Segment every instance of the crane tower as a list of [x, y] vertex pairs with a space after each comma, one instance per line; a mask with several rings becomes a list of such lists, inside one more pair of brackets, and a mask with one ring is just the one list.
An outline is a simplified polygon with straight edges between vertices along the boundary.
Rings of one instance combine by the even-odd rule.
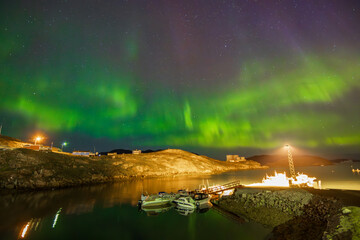
[[296, 176], [295, 171], [293, 160], [291, 149], [291, 146], [289, 145], [285, 145], [286, 150], [287, 148], [288, 154], [288, 159], [290, 172], [290, 176], [294, 178], [294, 180]]

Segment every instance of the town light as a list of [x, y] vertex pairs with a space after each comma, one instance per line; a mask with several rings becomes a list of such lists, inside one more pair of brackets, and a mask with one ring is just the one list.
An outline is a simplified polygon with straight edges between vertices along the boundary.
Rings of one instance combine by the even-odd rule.
[[60, 145], [62, 146], [62, 150], [63, 152], [63, 148], [65, 145], [66, 147], [68, 143], [66, 142], [64, 142]]

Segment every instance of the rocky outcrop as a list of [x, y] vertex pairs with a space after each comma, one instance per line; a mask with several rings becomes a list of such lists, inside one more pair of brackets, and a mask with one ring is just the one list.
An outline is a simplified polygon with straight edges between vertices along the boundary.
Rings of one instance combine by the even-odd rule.
[[269, 239], [325, 239], [360, 239], [360, 208], [355, 206], [343, 207], [343, 202], [335, 197], [337, 193], [332, 190], [328, 190], [326, 194], [335, 196], [323, 196], [320, 194], [311, 194], [306, 189], [293, 188], [295, 189], [277, 190], [247, 189], [238, 189], [233, 196], [223, 197], [216, 203], [221, 207], [235, 214], [274, 228]]
[[341, 208], [341, 213], [339, 214], [338, 221], [336, 221], [336, 225], [333, 226], [329, 225], [328, 226], [324, 234], [323, 240], [324, 239], [360, 239], [360, 207], [350, 206], [346, 207]]
[[218, 203], [219, 206], [240, 216], [244, 216], [249, 219], [272, 227], [282, 224], [294, 217], [302, 214], [304, 206], [309, 203], [313, 195], [301, 189], [291, 189], [276, 191], [256, 189], [237, 189], [232, 196], [221, 198]]
[[126, 180], [137, 178], [188, 175], [214, 174], [228, 171], [263, 168], [260, 164], [249, 160], [245, 163], [229, 163], [190, 153], [182, 150], [172, 149], [152, 153], [138, 154], [121, 154], [114, 157], [100, 156], [102, 157], [85, 157], [73, 156], [69, 154], [39, 151], [35, 151], [27, 149], [8, 149], [0, 151], [0, 188], [19, 189], [56, 188]]

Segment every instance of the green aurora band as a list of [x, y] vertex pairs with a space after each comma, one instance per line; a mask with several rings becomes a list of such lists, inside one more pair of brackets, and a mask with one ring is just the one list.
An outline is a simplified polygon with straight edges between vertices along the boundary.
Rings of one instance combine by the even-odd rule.
[[[254, 147], [271, 148], [281, 145], [284, 141], [283, 136], [292, 136], [298, 146], [313, 147], [337, 144], [360, 145], [360, 131], [354, 128], [358, 119], [351, 119], [333, 112], [333, 107], [346, 102], [346, 97], [353, 89], [359, 89], [360, 68], [358, 59], [352, 59], [347, 62], [337, 60], [338, 56], [332, 58], [311, 56], [300, 60], [292, 67], [284, 61], [251, 62], [239, 68], [239, 75], [234, 79], [235, 85], [218, 87], [204, 94], [201, 89], [193, 89], [180, 96], [176, 96], [163, 89], [154, 90], [155, 97], [150, 102], [142, 98], [144, 90], [137, 86], [141, 82], [134, 75], [116, 70], [104, 71], [95, 64], [91, 68], [91, 74], [88, 69], [78, 70], [73, 78], [78, 80], [68, 86], [61, 80], [70, 74], [62, 68], [42, 67], [40, 71], [28, 69], [20, 72], [13, 68], [1, 73], [1, 111], [15, 112], [24, 117], [27, 121], [36, 123], [38, 128], [48, 131], [78, 131], [92, 134], [96, 137], [106, 136], [115, 139], [132, 136], [149, 136], [149, 141], [141, 144], [167, 144], [177, 146], [232, 147]], [[42, 69], [52, 69], [48, 73]]]
[[[0, 61], [1, 65], [0, 78], [0, 112], [19, 116], [24, 126], [34, 126], [50, 133], [84, 133], [96, 138], [105, 137], [113, 139], [130, 139], [138, 145], [152, 145], [193, 146], [217, 148], [227, 148], [244, 147], [268, 149], [280, 146], [287, 140], [298, 146], [312, 148], [342, 145], [353, 146], [360, 146], [359, 103], [350, 102], [349, 95], [360, 93], [360, 55], [350, 48], [330, 54], [319, 51], [304, 52], [300, 55], [286, 56], [259, 60], [255, 58], [238, 62], [238, 73], [223, 83], [204, 87], [197, 84], [176, 92], [167, 85], [160, 86], [155, 83], [151, 90], [144, 83], [153, 80], [137, 73], [136, 67], [141, 58], [141, 32], [132, 32], [118, 45], [122, 54], [117, 64], [95, 51], [76, 53], [83, 39], [76, 37], [68, 37], [76, 30], [59, 26], [56, 32], [48, 35], [48, 41], [58, 49], [49, 48], [46, 55], [38, 54], [32, 50], [36, 40], [29, 37], [36, 30], [36, 26], [25, 28], [15, 29], [22, 24], [15, 22], [7, 24], [13, 27], [1, 29]], [[62, 48], [62, 42], [73, 41], [72, 47]], [[2, 22], [15, 21], [3, 17]], [[67, 37], [60, 39], [59, 34]]]

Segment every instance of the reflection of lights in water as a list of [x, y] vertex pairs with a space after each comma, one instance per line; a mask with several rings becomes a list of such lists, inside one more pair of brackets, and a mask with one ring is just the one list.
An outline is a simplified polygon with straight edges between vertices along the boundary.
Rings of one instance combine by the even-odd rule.
[[21, 238], [24, 238], [27, 232], [30, 225], [30, 220], [23, 229], [21, 234]]
[[52, 227], [53, 228], [55, 228], [59, 215], [62, 209], [61, 207], [57, 212], [55, 216], [54, 221]]
[[314, 180], [317, 178], [313, 177], [309, 177], [305, 174], [302, 174], [298, 173], [298, 174], [295, 178], [295, 179], [291, 177], [289, 178], [287, 177], [285, 172], [283, 173], [277, 173], [275, 170], [275, 174], [274, 176], [270, 176], [266, 175], [265, 179], [264, 177], [261, 183], [255, 183], [247, 185], [245, 186], [260, 186], [281, 187], [288, 187], [290, 186], [290, 182], [292, 182], [292, 185], [305, 185], [311, 187], [315, 186], [314, 185]]
[[36, 231], [41, 221], [41, 218], [34, 218], [36, 219], [32, 219], [29, 221], [27, 223], [22, 229], [20, 232], [20, 238], [25, 238], [26, 234], [27, 234], [31, 231], [30, 230], [34, 229]]

